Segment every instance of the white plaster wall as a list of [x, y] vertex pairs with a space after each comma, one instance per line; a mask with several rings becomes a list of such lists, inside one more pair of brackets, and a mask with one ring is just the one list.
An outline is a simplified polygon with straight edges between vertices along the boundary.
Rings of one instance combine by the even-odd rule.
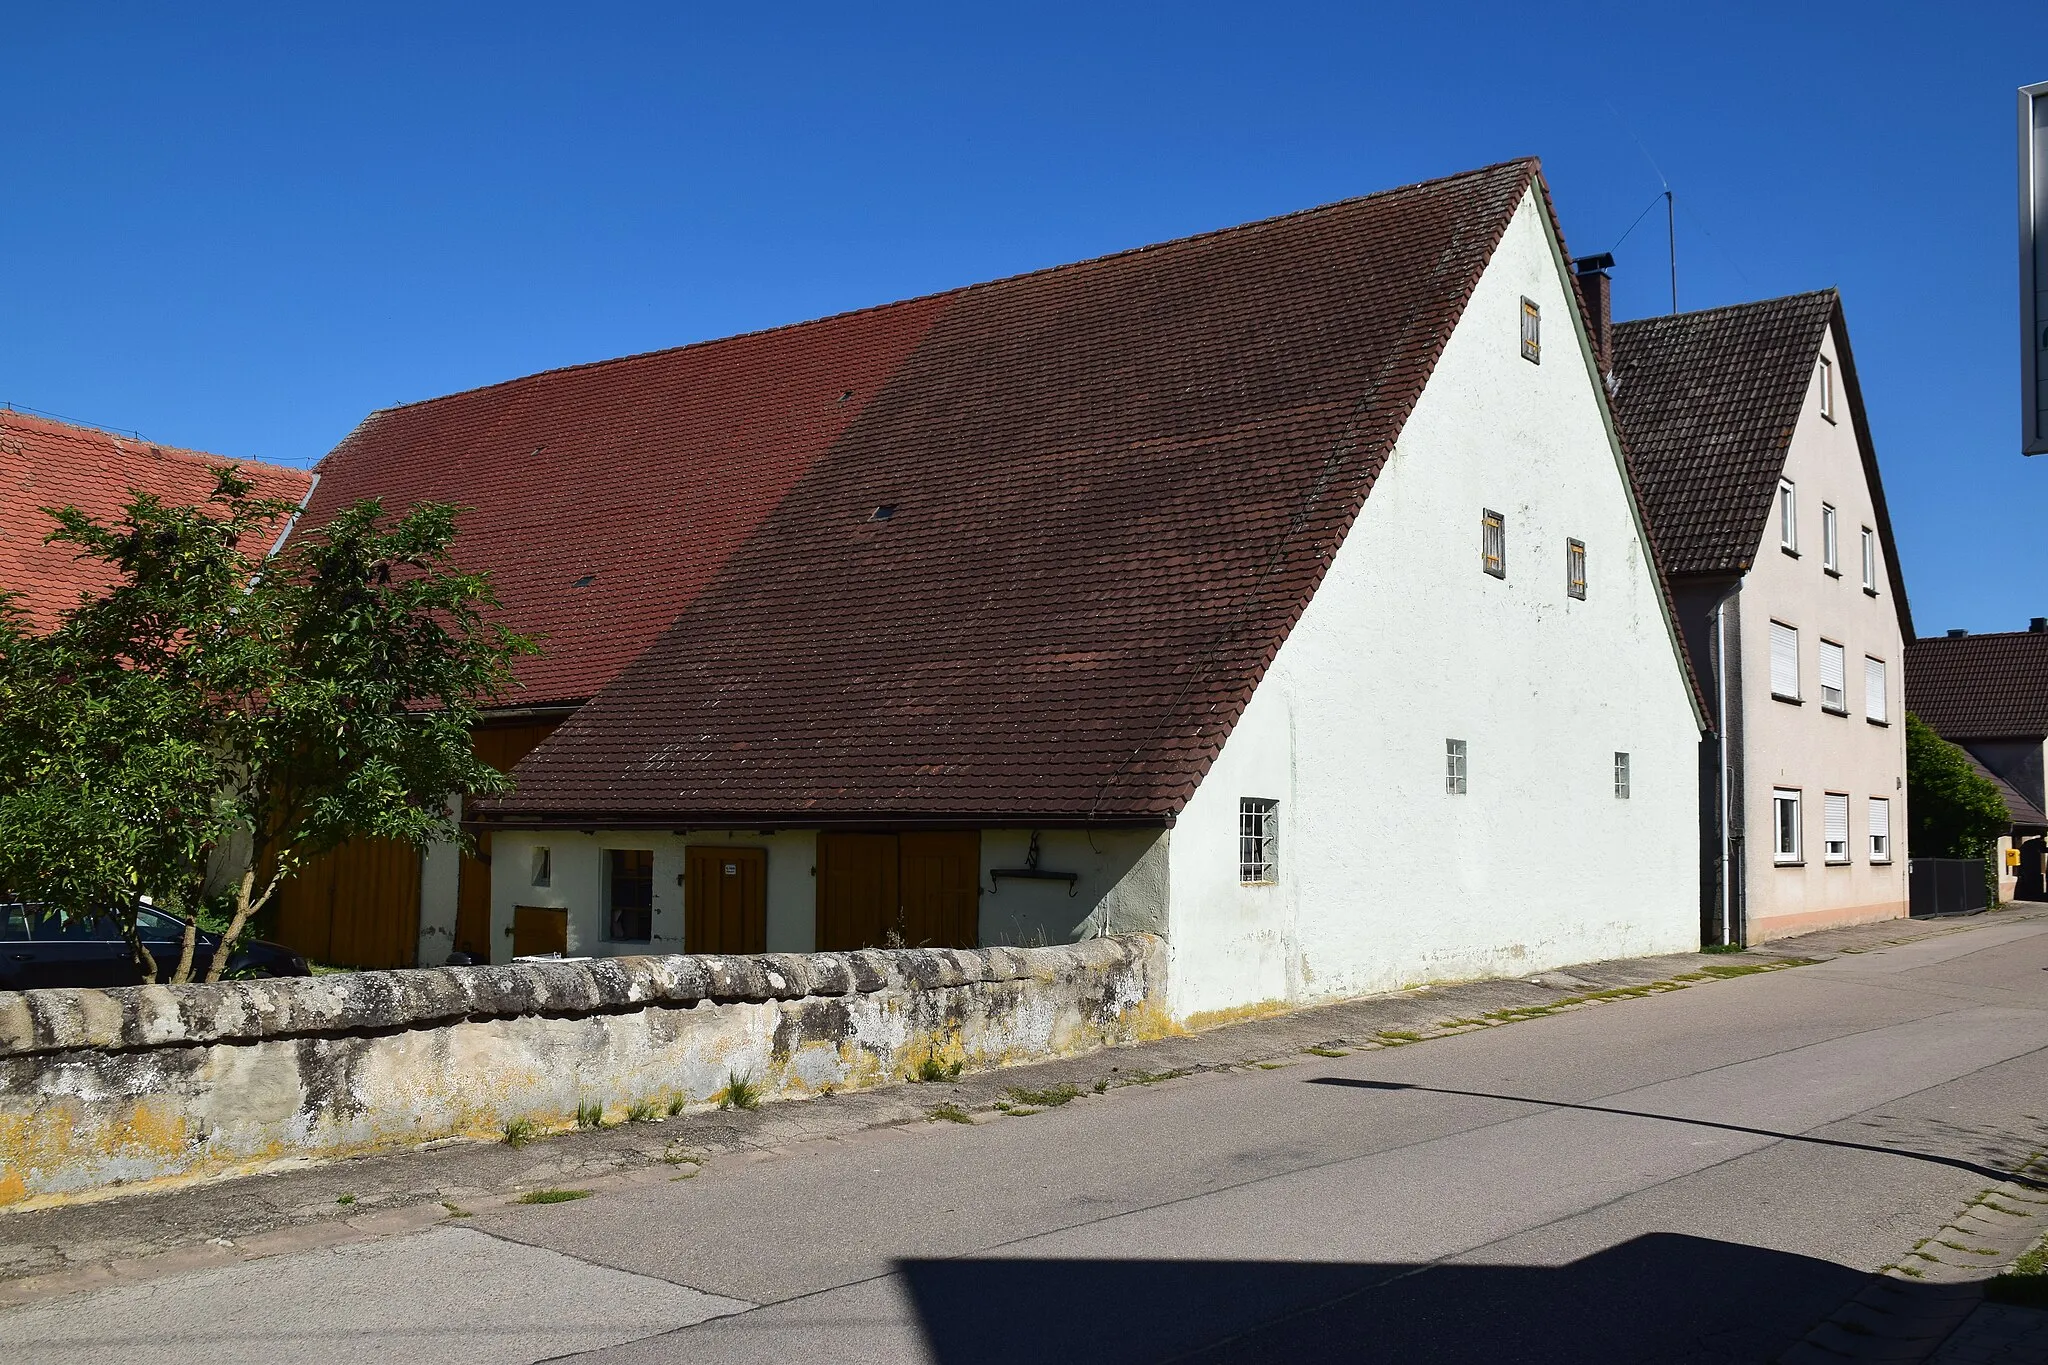
[[1039, 830], [1039, 869], [1077, 873], [1071, 892], [1066, 883], [992, 877], [993, 869], [1025, 867], [1032, 830], [984, 830], [981, 837], [980, 945], [1034, 946], [1064, 943], [1108, 934], [1138, 932], [1165, 933], [1168, 899], [1167, 830]]
[[[1180, 1017], [1280, 1001], [1363, 994], [1429, 981], [1515, 973], [1581, 961], [1698, 946], [1697, 721], [1603, 413], [1561, 260], [1533, 196], [1522, 204], [1352, 531], [1209, 774], [1176, 823], [1169, 848], [1173, 1011]], [[1237, 879], [1239, 798], [1278, 798], [1281, 818], [1278, 884], [1246, 888]], [[1506, 514], [1507, 579], [1481, 572], [1481, 512]], [[1544, 353], [1540, 366], [1519, 357], [1519, 299], [1526, 294], [1542, 306]], [[1588, 544], [1589, 598], [1565, 595], [1567, 536]], [[1445, 740], [1469, 743], [1469, 794], [1445, 794]], [[1632, 754], [1632, 797], [1613, 796], [1613, 752]]]
[[[666, 831], [576, 831], [499, 829], [493, 840], [491, 937], [493, 962], [510, 961], [515, 906], [565, 907], [571, 956], [612, 956], [693, 951], [684, 941], [684, 849], [694, 846], [765, 848], [768, 952], [810, 952], [815, 940], [815, 831], [695, 831], [684, 835]], [[645, 849], [654, 852], [652, 940], [647, 943], [616, 943], [602, 938], [605, 854], [607, 849]], [[533, 850], [541, 845], [551, 849], [551, 885], [542, 888], [532, 885]]]
[[[1895, 578], [1880, 546], [1878, 595], [1865, 594], [1861, 578], [1860, 527], [1875, 526], [1874, 504], [1836, 364], [1836, 422], [1822, 417], [1817, 367], [1788, 450], [1784, 476], [1795, 483], [1799, 555], [1783, 551], [1775, 505], [1741, 590], [1744, 807], [1748, 937], [1753, 942], [1832, 925], [1901, 916], [1908, 910], [1902, 639], [1894, 596]], [[1801, 705], [1773, 699], [1770, 674], [1770, 625], [1773, 618], [1799, 629]], [[1804, 865], [1779, 865], [1774, 858], [1772, 795], [1781, 785], [1802, 790]], [[1849, 795], [1850, 862], [1828, 865], [1823, 858], [1823, 796], [1830, 791]], [[1818, 644], [1824, 638], [1845, 646], [1847, 716], [1822, 710]], [[1867, 798], [1890, 798], [1893, 856], [1888, 865], [1871, 862], [1867, 844]], [[1885, 661], [1888, 726], [1865, 720], [1864, 657]], [[1839, 578], [1823, 569], [1822, 504], [1836, 506], [1840, 531]], [[1840, 354], [1832, 328], [1821, 349], [1832, 361]]]

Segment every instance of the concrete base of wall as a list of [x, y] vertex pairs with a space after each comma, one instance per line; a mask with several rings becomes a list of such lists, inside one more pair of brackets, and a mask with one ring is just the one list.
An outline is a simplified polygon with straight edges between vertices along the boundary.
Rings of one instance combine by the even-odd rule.
[[898, 1081], [927, 1058], [976, 1070], [1080, 1052], [1167, 1032], [1164, 943], [1139, 934], [1043, 949], [915, 950], [728, 958], [686, 956], [387, 972], [205, 986], [36, 991], [0, 996], [0, 1206], [63, 1202], [123, 1187], [187, 1182], [455, 1137], [498, 1137], [513, 1119], [548, 1128], [571, 1124], [579, 1106], [598, 1104], [615, 1121], [634, 1103], [701, 1109], [739, 1075], [769, 1099]]
[[1838, 907], [1750, 920], [1748, 938], [1752, 945], [1790, 936], [1908, 916], [1909, 902], [1897, 901], [1858, 906]]

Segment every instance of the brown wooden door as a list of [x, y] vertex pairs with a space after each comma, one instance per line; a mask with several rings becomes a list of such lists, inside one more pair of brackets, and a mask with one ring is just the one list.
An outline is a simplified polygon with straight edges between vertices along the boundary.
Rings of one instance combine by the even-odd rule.
[[553, 953], [565, 955], [567, 950], [566, 908], [553, 907], [514, 906], [514, 953], [516, 957]]
[[901, 912], [898, 890], [898, 839], [892, 834], [826, 832], [819, 835], [817, 882], [818, 902], [816, 944], [818, 951], [838, 951], [880, 946]]
[[[492, 959], [489, 937], [491, 894], [491, 833], [477, 833], [475, 855], [462, 854], [459, 866], [457, 913], [454, 948], [483, 963]], [[481, 727], [471, 733], [475, 756], [502, 772], [509, 771], [561, 724], [557, 718], [538, 722]]]
[[412, 845], [397, 840], [357, 838], [305, 864], [280, 890], [279, 939], [316, 962], [367, 968], [413, 966], [417, 955], [420, 884], [420, 855]]
[[765, 900], [766, 854], [762, 849], [691, 846], [686, 849], [684, 952], [693, 953], [738, 954], [765, 952]]
[[971, 948], [978, 944], [980, 831], [946, 831], [942, 832], [905, 832], [899, 836], [902, 933], [906, 946]]

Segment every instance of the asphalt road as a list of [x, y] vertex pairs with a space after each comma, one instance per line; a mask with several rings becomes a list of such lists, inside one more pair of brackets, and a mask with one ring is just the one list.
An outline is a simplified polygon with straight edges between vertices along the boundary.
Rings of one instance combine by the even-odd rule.
[[1422, 1362], [1767, 1362], [1975, 1196], [2048, 1143], [2048, 922], [2007, 923], [1797, 968], [1390, 1050], [1132, 1086], [1021, 1118], [882, 1131], [753, 1160], [714, 1160], [701, 1174], [553, 1205], [504, 1207], [379, 1242], [271, 1257], [33, 1304], [0, 1314], [0, 1357], [39, 1364], [146, 1355], [152, 1362], [525, 1362], [557, 1357], [596, 1362], [1343, 1360]]

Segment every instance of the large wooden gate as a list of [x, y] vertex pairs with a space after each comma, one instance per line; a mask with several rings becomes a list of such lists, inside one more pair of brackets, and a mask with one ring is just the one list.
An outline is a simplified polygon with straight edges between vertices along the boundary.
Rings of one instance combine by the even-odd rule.
[[420, 902], [420, 854], [403, 840], [356, 838], [306, 864], [278, 889], [278, 940], [316, 962], [370, 968], [413, 966], [417, 955]]
[[819, 836], [817, 887], [817, 948], [824, 952], [883, 946], [891, 941], [891, 930], [903, 947], [974, 947], [978, 941], [980, 846], [978, 831], [923, 831], [898, 834], [826, 832]]

